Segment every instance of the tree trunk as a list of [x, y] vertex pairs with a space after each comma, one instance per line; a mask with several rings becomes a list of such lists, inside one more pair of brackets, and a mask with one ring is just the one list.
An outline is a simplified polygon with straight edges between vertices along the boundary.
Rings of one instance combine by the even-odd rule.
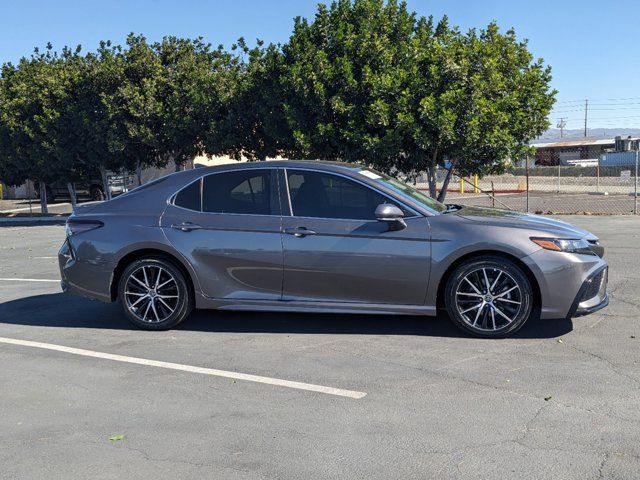
[[182, 170], [182, 164], [179, 158], [181, 157], [175, 157], [174, 160], [175, 168], [175, 172], [178, 172]]
[[47, 192], [46, 185], [43, 181], [39, 181], [39, 192], [41, 208], [41, 214], [46, 216], [49, 212], [48, 213]]
[[453, 170], [453, 165], [452, 163], [449, 169], [448, 169], [441, 189], [437, 199], [440, 203], [444, 203], [446, 196], [448, 185], [449, 185]]
[[111, 193], [108, 182], [107, 173], [106, 169], [102, 165], [100, 168], [100, 173], [103, 186], [104, 196], [107, 201], [111, 200]]
[[437, 194], [436, 187], [436, 169], [435, 165], [430, 164], [427, 169], [427, 173], [429, 190], [429, 194], [432, 198], [436, 198]]
[[136, 165], [137, 187], [142, 185], [142, 168], [140, 160], [137, 160]]
[[427, 168], [427, 172], [429, 188], [429, 193], [431, 197], [435, 199], [437, 196], [437, 180], [436, 176], [437, 164], [437, 148], [433, 153], [429, 164]]
[[75, 211], [77, 202], [76, 194], [75, 190], [74, 185], [72, 182], [68, 182], [67, 185], [68, 190], [72, 207], [73, 208], [71, 209]]

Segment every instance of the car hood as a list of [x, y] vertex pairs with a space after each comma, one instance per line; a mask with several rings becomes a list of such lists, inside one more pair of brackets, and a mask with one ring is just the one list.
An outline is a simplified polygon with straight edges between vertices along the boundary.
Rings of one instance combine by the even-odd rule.
[[585, 237], [590, 240], [598, 239], [592, 233], [565, 222], [537, 215], [527, 214], [509, 210], [468, 206], [462, 206], [454, 214], [465, 219], [487, 225], [535, 230], [562, 238], [581, 238]]

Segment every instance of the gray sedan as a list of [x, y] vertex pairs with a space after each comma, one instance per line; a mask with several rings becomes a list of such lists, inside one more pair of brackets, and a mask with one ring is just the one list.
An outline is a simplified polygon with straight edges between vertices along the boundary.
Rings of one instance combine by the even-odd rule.
[[145, 185], [108, 202], [79, 207], [67, 221], [67, 238], [59, 253], [62, 288], [68, 292], [108, 302], [119, 300], [128, 319], [140, 328], [159, 330], [174, 327], [188, 316], [193, 308], [235, 310], [435, 315], [439, 308], [446, 309], [453, 323], [467, 332], [482, 337], [500, 337], [515, 332], [534, 314], [548, 319], [571, 317], [590, 313], [607, 305], [607, 265], [597, 238], [588, 232], [556, 220], [502, 210], [440, 204], [419, 191], [388, 176], [360, 165], [292, 160], [244, 163], [178, 172]]

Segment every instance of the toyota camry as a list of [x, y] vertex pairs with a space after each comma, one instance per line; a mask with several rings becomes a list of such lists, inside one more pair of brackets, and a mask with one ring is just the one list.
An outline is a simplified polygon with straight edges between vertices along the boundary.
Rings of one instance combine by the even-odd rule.
[[595, 235], [555, 219], [503, 210], [441, 204], [417, 190], [393, 178], [363, 166], [333, 162], [287, 160], [243, 163], [178, 172], [137, 188], [110, 201], [81, 206], [67, 219], [67, 237], [58, 255], [63, 291], [108, 302], [119, 301], [127, 318], [138, 327], [151, 330], [170, 329], [185, 319], [193, 309], [433, 315], [445, 308], [454, 324], [470, 334], [485, 337], [502, 337], [517, 331], [533, 314], [545, 319], [567, 318], [590, 313], [607, 306], [607, 264], [603, 259], [604, 250]]

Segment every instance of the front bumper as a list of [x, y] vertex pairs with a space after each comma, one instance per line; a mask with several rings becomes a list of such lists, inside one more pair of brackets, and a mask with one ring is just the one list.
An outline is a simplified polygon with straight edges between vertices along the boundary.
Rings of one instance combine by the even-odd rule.
[[593, 312], [607, 305], [606, 286], [608, 266], [607, 262], [599, 256], [558, 252], [542, 249], [521, 259], [527, 264], [534, 275], [539, 288], [541, 307], [541, 319], [554, 319], [572, 317]]
[[583, 283], [574, 300], [570, 310], [567, 316], [568, 318], [586, 315], [595, 312], [604, 308], [609, 304], [609, 297], [607, 292], [608, 276], [608, 266], [604, 265], [590, 274], [588, 278]]

